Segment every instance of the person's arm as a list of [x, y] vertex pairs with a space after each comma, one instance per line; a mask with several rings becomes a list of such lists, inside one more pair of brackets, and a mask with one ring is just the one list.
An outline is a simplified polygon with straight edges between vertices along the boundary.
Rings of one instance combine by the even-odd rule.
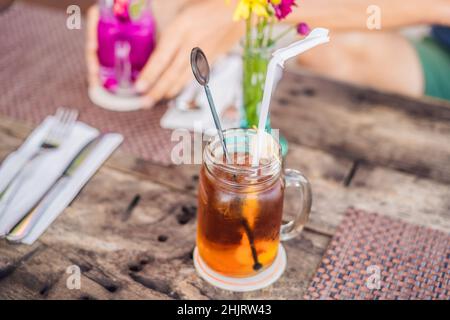
[[427, 24], [437, 24], [450, 25], [450, 0], [345, 0], [302, 0], [292, 14], [288, 17], [287, 21], [293, 23], [304, 21], [313, 26], [319, 26], [331, 29], [352, 30], [367, 30], [367, 20], [370, 15], [366, 10], [371, 6], [375, 5], [380, 8], [381, 22], [381, 28], [396, 28], [410, 25]]
[[155, 18], [157, 22], [158, 29], [162, 30], [163, 29], [170, 24], [170, 23], [176, 16], [181, 11], [193, 4], [203, 1], [209, 1], [207, 0], [152, 0], [151, 3], [152, 8], [155, 13]]

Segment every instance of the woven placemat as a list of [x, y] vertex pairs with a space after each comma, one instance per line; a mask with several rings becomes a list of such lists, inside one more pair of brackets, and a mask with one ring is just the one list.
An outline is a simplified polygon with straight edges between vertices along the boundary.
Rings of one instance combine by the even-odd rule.
[[16, 1], [12, 6], [0, 13], [0, 114], [4, 115], [36, 125], [60, 106], [75, 108], [80, 111], [80, 119], [104, 132], [114, 131], [123, 134], [125, 138], [122, 150], [143, 158], [162, 163], [169, 163], [172, 145], [170, 141], [171, 131], [162, 129], [159, 124], [160, 119], [166, 110], [166, 106], [159, 106], [150, 110], [120, 113], [104, 110], [93, 105], [88, 97], [84, 53], [85, 21], [82, 21], [81, 30], [69, 30], [66, 26], [67, 16], [64, 11], [41, 7]]
[[307, 293], [305, 299], [450, 299], [450, 294], [450, 235], [424, 227], [414, 225], [377, 214], [371, 214], [355, 209], [349, 209], [344, 219], [341, 223], [327, 250]]

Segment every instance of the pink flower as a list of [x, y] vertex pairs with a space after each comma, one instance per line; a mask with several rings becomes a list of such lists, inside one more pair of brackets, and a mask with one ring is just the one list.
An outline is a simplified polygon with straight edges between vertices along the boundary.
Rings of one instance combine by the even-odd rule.
[[306, 23], [302, 22], [296, 26], [297, 33], [304, 36], [308, 35], [310, 31], [310, 27]]
[[123, 20], [129, 20], [128, 3], [129, 5], [128, 0], [114, 0], [113, 11], [115, 16], [120, 19]]
[[275, 14], [278, 20], [282, 20], [288, 16], [292, 11], [292, 7], [296, 5], [295, 0], [269, 0], [274, 8]]

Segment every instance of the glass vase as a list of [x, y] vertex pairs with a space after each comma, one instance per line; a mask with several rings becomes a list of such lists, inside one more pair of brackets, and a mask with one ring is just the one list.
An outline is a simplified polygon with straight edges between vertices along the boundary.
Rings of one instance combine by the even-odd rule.
[[[259, 111], [263, 95], [264, 87], [268, 64], [272, 53], [273, 52], [272, 47], [254, 48], [244, 48], [243, 57], [243, 100], [244, 118], [242, 122], [242, 127], [247, 128], [255, 128], [258, 126], [259, 116]], [[270, 116], [265, 128], [270, 130]]]

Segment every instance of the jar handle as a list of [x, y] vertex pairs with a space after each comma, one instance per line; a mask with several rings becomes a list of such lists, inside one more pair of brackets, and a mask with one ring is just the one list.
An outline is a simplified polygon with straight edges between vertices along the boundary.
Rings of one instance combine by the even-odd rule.
[[299, 235], [307, 221], [309, 217], [311, 209], [312, 201], [312, 196], [311, 187], [309, 182], [305, 176], [300, 172], [296, 170], [290, 169], [286, 169], [284, 172], [284, 176], [285, 184], [286, 188], [293, 187], [299, 189], [300, 195], [301, 208], [294, 219], [286, 223], [281, 226], [280, 236], [280, 240], [283, 241], [291, 239]]

